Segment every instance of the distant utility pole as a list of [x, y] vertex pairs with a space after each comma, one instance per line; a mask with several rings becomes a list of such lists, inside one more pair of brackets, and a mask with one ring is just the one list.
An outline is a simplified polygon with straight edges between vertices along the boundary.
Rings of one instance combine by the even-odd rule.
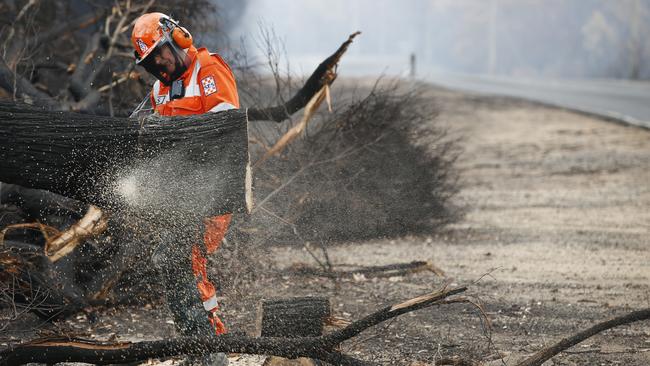
[[644, 34], [642, 28], [644, 24], [641, 19], [642, 13], [642, 6], [640, 1], [637, 0], [628, 5], [630, 20], [629, 24], [630, 30], [630, 38], [628, 42], [628, 66], [627, 77], [630, 79], [639, 79], [643, 62], [644, 51], [646, 39], [643, 34]]
[[410, 70], [409, 74], [411, 79], [415, 78], [416, 74], [416, 55], [414, 52], [410, 54]]
[[497, 58], [497, 38], [496, 29], [497, 23], [498, 7], [497, 0], [490, 0], [490, 4], [488, 24], [488, 38], [487, 42], [488, 46], [488, 61], [487, 70], [489, 74], [495, 74], [496, 70]]

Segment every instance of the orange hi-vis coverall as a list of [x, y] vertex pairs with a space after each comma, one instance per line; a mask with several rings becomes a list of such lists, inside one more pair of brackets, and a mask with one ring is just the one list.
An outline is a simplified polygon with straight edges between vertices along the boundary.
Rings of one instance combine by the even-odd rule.
[[[183, 79], [184, 93], [183, 97], [171, 100], [169, 87], [156, 80], [151, 95], [151, 100], [155, 113], [164, 116], [193, 115], [239, 108], [239, 101], [235, 79], [229, 66], [219, 55], [210, 53], [204, 48], [197, 49], [192, 45], [187, 51], [188, 55], [193, 58], [191, 65], [179, 79]], [[231, 213], [204, 219], [203, 231], [203, 246], [194, 243], [191, 253], [191, 261], [192, 271], [195, 277], [200, 298], [217, 335], [226, 333], [225, 327], [217, 315], [218, 306], [215, 287], [209, 280], [207, 276], [207, 261], [206, 254], [211, 254], [217, 250], [227, 231], [231, 220]]]
[[156, 113], [165, 116], [190, 115], [221, 111], [230, 109], [239, 108], [239, 100], [235, 81], [232, 71], [225, 61], [219, 55], [210, 53], [204, 48], [196, 49], [192, 46], [188, 51], [189, 56], [194, 56], [191, 65], [182, 76], [185, 93], [182, 98], [171, 100], [169, 95], [170, 87], [163, 85], [159, 80], [154, 83], [151, 95], [151, 101]]

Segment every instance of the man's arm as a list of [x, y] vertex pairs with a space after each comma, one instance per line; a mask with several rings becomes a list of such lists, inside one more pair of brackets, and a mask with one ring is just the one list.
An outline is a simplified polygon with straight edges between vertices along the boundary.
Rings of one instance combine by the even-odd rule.
[[230, 68], [224, 60], [215, 53], [209, 56], [211, 62], [207, 65], [200, 68], [198, 82], [204, 102], [204, 110], [207, 112], [217, 112], [226, 110], [239, 108], [239, 100], [235, 78]]

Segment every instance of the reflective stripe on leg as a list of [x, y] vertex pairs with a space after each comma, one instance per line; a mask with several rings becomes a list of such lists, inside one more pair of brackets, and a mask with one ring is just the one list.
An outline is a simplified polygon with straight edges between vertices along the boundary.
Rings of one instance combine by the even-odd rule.
[[216, 311], [218, 308], [218, 302], [216, 296], [216, 294], [206, 300], [203, 301], [203, 306], [206, 311]]

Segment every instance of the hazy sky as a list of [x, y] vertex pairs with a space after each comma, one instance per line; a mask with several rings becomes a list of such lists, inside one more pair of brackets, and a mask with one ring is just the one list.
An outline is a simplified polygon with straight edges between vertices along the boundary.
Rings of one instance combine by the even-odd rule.
[[408, 70], [409, 54], [417, 55], [417, 69], [422, 70], [440, 69], [463, 72], [507, 74], [511, 75], [588, 77], [592, 76], [627, 77], [636, 73], [638, 77], [650, 77], [648, 66], [650, 59], [650, 0], [398, 0], [248, 0], [249, 5], [232, 33], [232, 39], [247, 38], [249, 51], [256, 51], [255, 42], [260, 26], [273, 29], [283, 43], [292, 65], [309, 71], [353, 32], [360, 29], [363, 33], [351, 47], [342, 64], [352, 73], [377, 72], [399, 73]]

